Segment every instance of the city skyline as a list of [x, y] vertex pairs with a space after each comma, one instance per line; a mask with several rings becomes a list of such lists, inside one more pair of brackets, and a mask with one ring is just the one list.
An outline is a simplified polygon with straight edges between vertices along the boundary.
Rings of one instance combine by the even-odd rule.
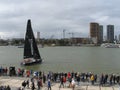
[[19, 1], [13, 0], [12, 2], [9, 0], [2, 0], [0, 4], [0, 34], [1, 38], [14, 38], [18, 37], [19, 38], [24, 37], [26, 28], [27, 20], [30, 19], [31, 19], [33, 31], [35, 35], [37, 31], [41, 33], [41, 38], [49, 38], [54, 35], [54, 38], [63, 38], [63, 31], [65, 28], [66, 37], [70, 37], [71, 36], [67, 33], [74, 32], [74, 37], [88, 37], [90, 28], [89, 25], [90, 22], [96, 22], [104, 26], [103, 27], [104, 36], [106, 36], [106, 32], [107, 32], [106, 26], [110, 24], [115, 26], [115, 35], [116, 35], [120, 34], [119, 15], [120, 9], [119, 11], [120, 6], [119, 5], [120, 1], [118, 0], [112, 1], [114, 0], [109, 0], [109, 2], [105, 0], [90, 0], [92, 1], [84, 0], [85, 1], [79, 0], [62, 0], [58, 1], [54, 0], [38, 0], [34, 1], [32, 0], [28, 0], [22, 1], [24, 0]]

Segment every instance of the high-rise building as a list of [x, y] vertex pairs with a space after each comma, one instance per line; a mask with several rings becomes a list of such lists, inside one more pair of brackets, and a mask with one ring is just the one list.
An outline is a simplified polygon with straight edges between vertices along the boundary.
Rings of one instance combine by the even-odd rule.
[[99, 42], [99, 24], [94, 22], [93, 22], [91, 23], [90, 24], [90, 36], [93, 42], [93, 43], [98, 44]]
[[103, 41], [103, 25], [100, 25], [99, 28], [99, 42], [102, 43]]
[[114, 25], [107, 25], [107, 40], [109, 43], [113, 43], [114, 41]]

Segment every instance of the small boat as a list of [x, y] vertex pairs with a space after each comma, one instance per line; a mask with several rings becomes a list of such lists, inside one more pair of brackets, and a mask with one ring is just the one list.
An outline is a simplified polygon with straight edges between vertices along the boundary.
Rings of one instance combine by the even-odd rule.
[[110, 45], [105, 46], [105, 48], [119, 48], [119, 45], [110, 44]]
[[108, 43], [104, 43], [106, 44], [102, 44], [101, 47], [110, 48], [120, 48], [120, 45], [118, 44]]
[[24, 51], [24, 57], [23, 57], [24, 59], [21, 63], [21, 65], [25, 65], [23, 66], [29, 65], [38, 64], [42, 63], [42, 60], [37, 46], [34, 35], [32, 29], [31, 24], [31, 20], [28, 20], [27, 24], [27, 28], [25, 38]]
[[24, 45], [20, 45], [22, 46], [18, 46], [18, 48], [24, 48]]

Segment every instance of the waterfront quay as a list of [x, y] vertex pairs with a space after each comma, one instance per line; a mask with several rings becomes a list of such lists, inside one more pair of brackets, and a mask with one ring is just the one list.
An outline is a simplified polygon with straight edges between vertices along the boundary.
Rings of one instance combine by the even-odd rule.
[[[19, 77], [15, 76], [9, 77], [11, 76], [1, 76], [0, 79], [0, 86], [5, 86], [9, 85], [11, 88], [11, 90], [20, 90], [17, 88], [22, 88], [22, 82], [27, 80], [31, 78], [23, 77]], [[97, 85], [91, 85], [91, 83], [84, 82], [80, 82], [80, 86], [75, 85], [77, 86], [75, 86], [75, 90], [119, 90], [119, 85], [109, 86], [100, 86], [96, 84]], [[65, 87], [63, 88], [64, 87], [59, 88], [60, 83], [52, 83], [52, 88], [51, 86], [52, 90], [72, 90], [72, 88]], [[47, 86], [45, 83], [42, 88], [39, 90], [48, 90], [47, 87]], [[27, 88], [26, 86], [24, 89], [25, 90], [31, 90], [31, 87]], [[34, 90], [38, 90], [37, 87], [37, 82], [35, 82], [35, 85], [36, 89]], [[66, 85], [67, 87], [69, 84], [69, 82], [67, 82]]]

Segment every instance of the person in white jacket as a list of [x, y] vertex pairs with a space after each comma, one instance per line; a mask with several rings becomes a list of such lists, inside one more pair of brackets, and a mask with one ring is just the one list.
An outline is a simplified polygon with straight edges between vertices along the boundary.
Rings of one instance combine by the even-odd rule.
[[75, 88], [75, 81], [73, 77], [72, 79], [72, 83], [71, 81], [72, 86], [72, 90], [76, 89]]

